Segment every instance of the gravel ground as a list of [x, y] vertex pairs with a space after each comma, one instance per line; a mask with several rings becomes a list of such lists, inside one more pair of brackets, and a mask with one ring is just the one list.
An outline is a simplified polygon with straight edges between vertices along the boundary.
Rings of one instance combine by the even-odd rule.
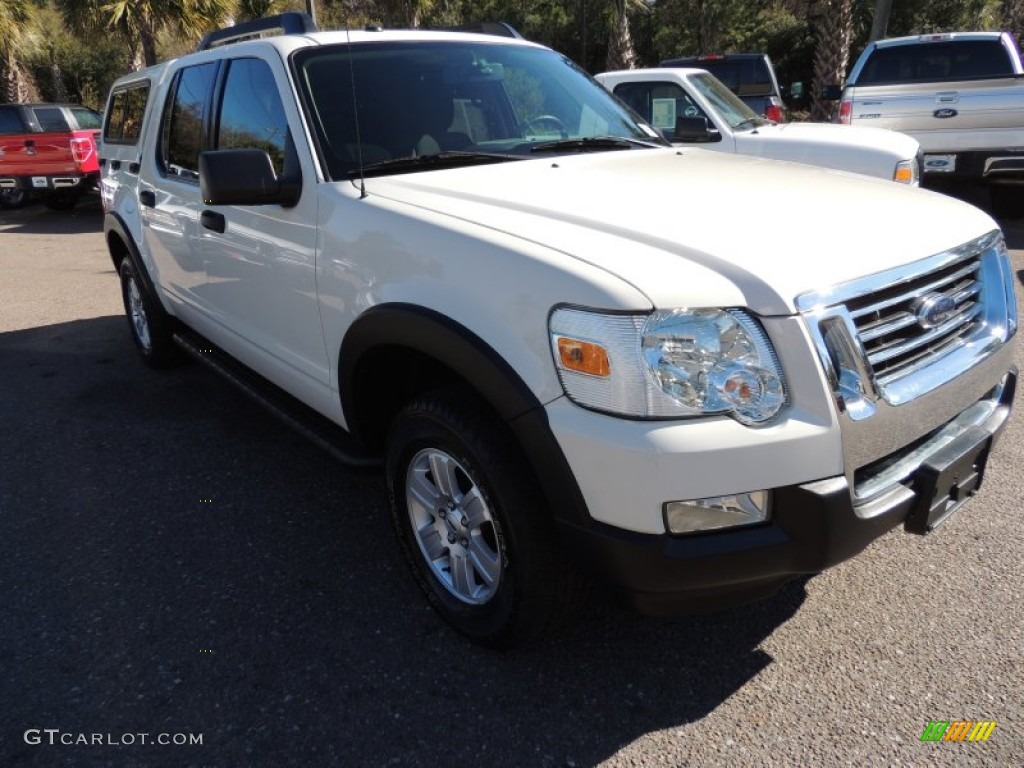
[[[209, 373], [194, 366], [161, 376], [138, 364], [121, 313], [117, 281], [102, 246], [100, 210], [92, 200], [68, 215], [33, 207], [0, 217], [0, 766], [640, 766], [1021, 765], [1024, 761], [1021, 512], [1024, 439], [1018, 412], [991, 458], [983, 492], [932, 537], [920, 538], [893, 531], [859, 556], [817, 577], [794, 583], [772, 600], [723, 613], [671, 620], [642, 619], [595, 600], [572, 632], [543, 647], [502, 655], [474, 648], [452, 634], [426, 609], [391, 540], [380, 477], [347, 473]], [[919, 742], [929, 720], [994, 720], [999, 723], [986, 744]], [[25, 743], [29, 729], [57, 729], [70, 740], [97, 734], [122, 745], [40, 743]], [[141, 734], [202, 734], [201, 746], [141, 745]], [[1024, 274], [1024, 221], [1005, 222], [1018, 274]]]

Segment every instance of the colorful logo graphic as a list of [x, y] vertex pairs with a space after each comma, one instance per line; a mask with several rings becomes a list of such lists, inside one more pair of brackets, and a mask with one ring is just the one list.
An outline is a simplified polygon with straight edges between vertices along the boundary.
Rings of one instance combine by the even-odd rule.
[[951, 741], [965, 741], [978, 742], [987, 741], [997, 725], [996, 721], [930, 721], [919, 739], [924, 742]]

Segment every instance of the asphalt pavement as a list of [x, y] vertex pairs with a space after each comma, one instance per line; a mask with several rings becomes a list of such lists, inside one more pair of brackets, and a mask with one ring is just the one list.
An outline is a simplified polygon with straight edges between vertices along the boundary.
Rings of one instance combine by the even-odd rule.
[[[993, 454], [981, 494], [934, 534], [923, 538], [893, 531], [852, 560], [813, 578], [796, 581], [771, 600], [718, 614], [665, 620], [634, 616], [595, 598], [574, 630], [544, 646], [503, 654], [477, 649], [449, 630], [426, 608], [392, 540], [381, 477], [348, 472], [199, 365], [157, 374], [138, 362], [123, 315], [116, 276], [102, 243], [102, 214], [93, 198], [71, 212], [0, 211], [0, 766], [830, 766], [835, 765], [1018, 766], [1024, 763], [1024, 569], [1021, 414], [1017, 412]], [[996, 720], [986, 743], [920, 742], [930, 720]], [[1004, 222], [1018, 275], [1024, 274], [1024, 221]]]

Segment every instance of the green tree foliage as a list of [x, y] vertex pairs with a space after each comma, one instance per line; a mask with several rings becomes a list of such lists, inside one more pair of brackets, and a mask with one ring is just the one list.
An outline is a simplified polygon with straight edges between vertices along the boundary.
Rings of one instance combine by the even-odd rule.
[[69, 27], [84, 32], [113, 32], [134, 50], [133, 59], [137, 67], [153, 65], [158, 61], [157, 48], [158, 34], [163, 31], [170, 31], [188, 40], [197, 41], [204, 33], [225, 23], [236, 9], [238, 0], [55, 0]]
[[[324, 29], [360, 28], [371, 22], [393, 27], [450, 28], [481, 21], [507, 21], [526, 37], [561, 51], [591, 72], [630, 66], [651, 66], [671, 56], [703, 53], [768, 52], [783, 84], [801, 81], [808, 92], [816, 59], [830, 62], [830, 67], [848, 67], [866, 44], [876, 6], [875, 0], [852, 0], [851, 35], [823, 35], [821, 23], [836, 0], [314, 0], [319, 25]], [[202, 34], [233, 20], [240, 21], [287, 11], [306, 11], [309, 0], [0, 0], [0, 99], [25, 99], [29, 94], [57, 98], [63, 90], [68, 97], [94, 105], [101, 102], [110, 81], [128, 69], [155, 63], [158, 59], [190, 50]], [[1024, 0], [894, 0], [887, 36], [938, 31], [1005, 29], [1024, 34]], [[849, 51], [832, 50], [849, 39]], [[818, 53], [822, 44], [831, 50]]]
[[26, 61], [41, 99], [48, 101], [78, 103], [99, 110], [103, 107], [111, 84], [116, 77], [131, 69], [131, 58], [123, 43], [106, 35], [87, 40], [83, 36], [72, 34], [64, 24], [61, 16], [51, 7], [39, 9], [36, 19], [44, 44], [36, 48]]
[[36, 20], [37, 6], [29, 0], [0, 0], [0, 71], [2, 96], [4, 101], [17, 101], [27, 99], [33, 92], [32, 82], [27, 71], [26, 61], [43, 45]]

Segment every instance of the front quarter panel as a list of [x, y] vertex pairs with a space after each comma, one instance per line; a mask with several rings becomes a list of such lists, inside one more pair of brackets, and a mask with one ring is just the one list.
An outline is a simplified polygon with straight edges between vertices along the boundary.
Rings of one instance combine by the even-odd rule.
[[358, 316], [381, 304], [406, 304], [431, 310], [468, 329], [501, 355], [542, 404], [563, 395], [552, 361], [547, 324], [552, 306], [562, 303], [612, 310], [650, 311], [651, 303], [641, 292], [606, 271], [524, 239], [441, 214], [375, 196], [361, 198], [352, 184], [321, 184], [320, 229], [322, 238], [317, 268], [317, 285], [331, 369], [337, 387], [338, 356], [347, 330]]

